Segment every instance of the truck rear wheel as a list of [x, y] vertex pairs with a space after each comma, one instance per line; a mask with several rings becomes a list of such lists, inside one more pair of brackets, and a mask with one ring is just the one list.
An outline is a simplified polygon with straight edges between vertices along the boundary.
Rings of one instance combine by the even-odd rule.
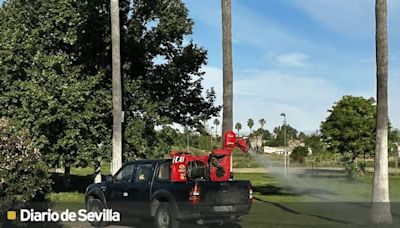
[[[87, 211], [90, 212], [100, 213], [103, 209], [103, 207], [99, 199], [96, 199], [91, 197], [88, 201], [87, 204]], [[92, 221], [94, 222], [90, 222], [93, 227], [104, 227], [107, 225], [104, 222], [100, 221]]]
[[157, 209], [154, 219], [154, 223], [156, 228], [179, 228], [179, 222], [173, 215], [172, 210], [169, 204], [167, 203], [161, 203]]

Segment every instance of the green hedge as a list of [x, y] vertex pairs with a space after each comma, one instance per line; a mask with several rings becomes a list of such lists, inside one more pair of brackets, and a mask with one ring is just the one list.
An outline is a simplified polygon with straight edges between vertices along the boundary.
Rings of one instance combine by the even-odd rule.
[[2, 118], [0, 120], [0, 202], [5, 203], [21, 202], [44, 201], [47, 195], [50, 191], [50, 179], [45, 165], [41, 159], [41, 155], [39, 151], [33, 148], [31, 142], [26, 136], [26, 132], [16, 131], [6, 119]]

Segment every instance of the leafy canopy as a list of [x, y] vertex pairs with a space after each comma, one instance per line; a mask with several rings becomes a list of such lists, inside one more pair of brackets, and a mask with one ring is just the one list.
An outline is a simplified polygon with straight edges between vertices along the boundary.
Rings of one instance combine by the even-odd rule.
[[324, 140], [327, 145], [327, 149], [334, 152], [341, 153], [348, 161], [352, 162], [361, 154], [370, 153], [374, 150], [376, 118], [376, 108], [374, 98], [366, 99], [362, 97], [345, 96], [333, 105], [332, 109], [328, 110], [330, 114], [325, 121], [321, 123], [321, 132]]
[[285, 125], [287, 126], [283, 125], [276, 127], [273, 130], [274, 135], [275, 133], [275, 137], [270, 140], [266, 143], [268, 147], [269, 146], [285, 146], [285, 126], [286, 128], [286, 141], [287, 145], [288, 143], [291, 139], [296, 139], [298, 136], [298, 131], [294, 128], [288, 124]]
[[308, 154], [308, 148], [303, 146], [297, 146], [299, 147], [295, 147], [290, 155], [290, 158], [297, 162], [302, 163], [303, 163]]
[[203, 121], [217, 115], [221, 107], [214, 106], [215, 94], [213, 90], [205, 91], [205, 96], [201, 95], [204, 91], [201, 84], [204, 73], [201, 68], [206, 62], [206, 51], [187, 38], [192, 32], [193, 22], [188, 16], [188, 11], [183, 3], [179, 0], [168, 1], [164, 0], [133, 0], [132, 17], [127, 20], [125, 27], [127, 28], [124, 35], [124, 79], [124, 107], [127, 124], [125, 130], [125, 140], [124, 149], [135, 157], [161, 156], [171, 149], [167, 145], [161, 149], [158, 145], [174, 135], [169, 128], [170, 136], [164, 138], [165, 134], [154, 130], [155, 126], [164, 126], [174, 123], [203, 131]]
[[[0, 115], [11, 118], [16, 123], [16, 127], [29, 129], [33, 145], [41, 151], [47, 163], [53, 166], [87, 165], [96, 161], [100, 158], [108, 158], [111, 150], [112, 101], [111, 96], [111, 50], [109, 1], [49, 0], [28, 1], [24, 0], [8, 0], [0, 9], [0, 102], [1, 108]], [[206, 51], [187, 38], [192, 32], [193, 21], [188, 17], [188, 12], [181, 0], [120, 0], [123, 76], [123, 108], [125, 112], [124, 131], [124, 149], [126, 157], [150, 157], [159, 156], [168, 151], [175, 133], [167, 126], [176, 123], [195, 128], [202, 128], [201, 121], [216, 115], [220, 108], [214, 105], [215, 94], [213, 90], [205, 91], [200, 84], [205, 73], [200, 69], [206, 62]], [[161, 127], [162, 131], [156, 131], [155, 127]]]
[[108, 23], [108, 12], [100, 10], [100, 6], [108, 1], [89, 2], [72, 0], [52, 1], [39, 0], [35, 1], [14, 0], [5, 2], [0, 12], [0, 92], [1, 116], [12, 118], [17, 127], [29, 129], [34, 146], [42, 152], [47, 163], [53, 166], [69, 166], [79, 158], [86, 165], [90, 158], [106, 155], [106, 145], [109, 145], [110, 137], [111, 100], [107, 62], [109, 58], [105, 36], [109, 31], [109, 26], [101, 26]]

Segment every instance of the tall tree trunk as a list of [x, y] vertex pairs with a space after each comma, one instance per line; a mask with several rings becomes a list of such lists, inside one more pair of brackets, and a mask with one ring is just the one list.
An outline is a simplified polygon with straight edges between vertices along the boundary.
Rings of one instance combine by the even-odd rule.
[[70, 170], [71, 170], [69, 165], [67, 166], [65, 166], [64, 169], [64, 175], [68, 176], [72, 173], [71, 172]]
[[71, 170], [69, 165], [65, 166], [64, 167], [64, 185], [66, 189], [70, 189], [72, 187], [71, 182]]
[[121, 74], [120, 45], [120, 33], [119, 10], [119, 0], [111, 0], [111, 10], [112, 50], [112, 84], [113, 106], [113, 150], [111, 168], [111, 174], [114, 175], [122, 165], [122, 97]]
[[231, 0], [221, 0], [222, 16], [223, 45], [223, 115], [222, 132], [222, 136], [228, 131], [233, 129], [233, 80], [232, 57], [232, 45], [231, 22]]
[[389, 191], [388, 168], [388, 104], [387, 91], [388, 69], [388, 50], [387, 27], [387, 0], [376, 0], [375, 10], [376, 24], [376, 56], [377, 78], [377, 112], [376, 135], [375, 158], [373, 190], [372, 200], [371, 219], [374, 224], [390, 224], [392, 221], [390, 206]]

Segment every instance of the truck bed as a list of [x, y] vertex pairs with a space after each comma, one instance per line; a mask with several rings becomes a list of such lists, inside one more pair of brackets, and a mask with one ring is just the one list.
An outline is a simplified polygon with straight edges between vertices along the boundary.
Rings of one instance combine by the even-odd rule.
[[[246, 214], [249, 212], [251, 205], [251, 200], [249, 197], [250, 181], [233, 180], [231, 181], [222, 182], [204, 181], [199, 181], [183, 183], [155, 183], [153, 186], [153, 191], [162, 190], [171, 192], [175, 197], [179, 219], [191, 219], [215, 217], [228, 216], [241, 216]], [[197, 184], [200, 189], [200, 201], [196, 204], [191, 203], [189, 200], [190, 190]]]

